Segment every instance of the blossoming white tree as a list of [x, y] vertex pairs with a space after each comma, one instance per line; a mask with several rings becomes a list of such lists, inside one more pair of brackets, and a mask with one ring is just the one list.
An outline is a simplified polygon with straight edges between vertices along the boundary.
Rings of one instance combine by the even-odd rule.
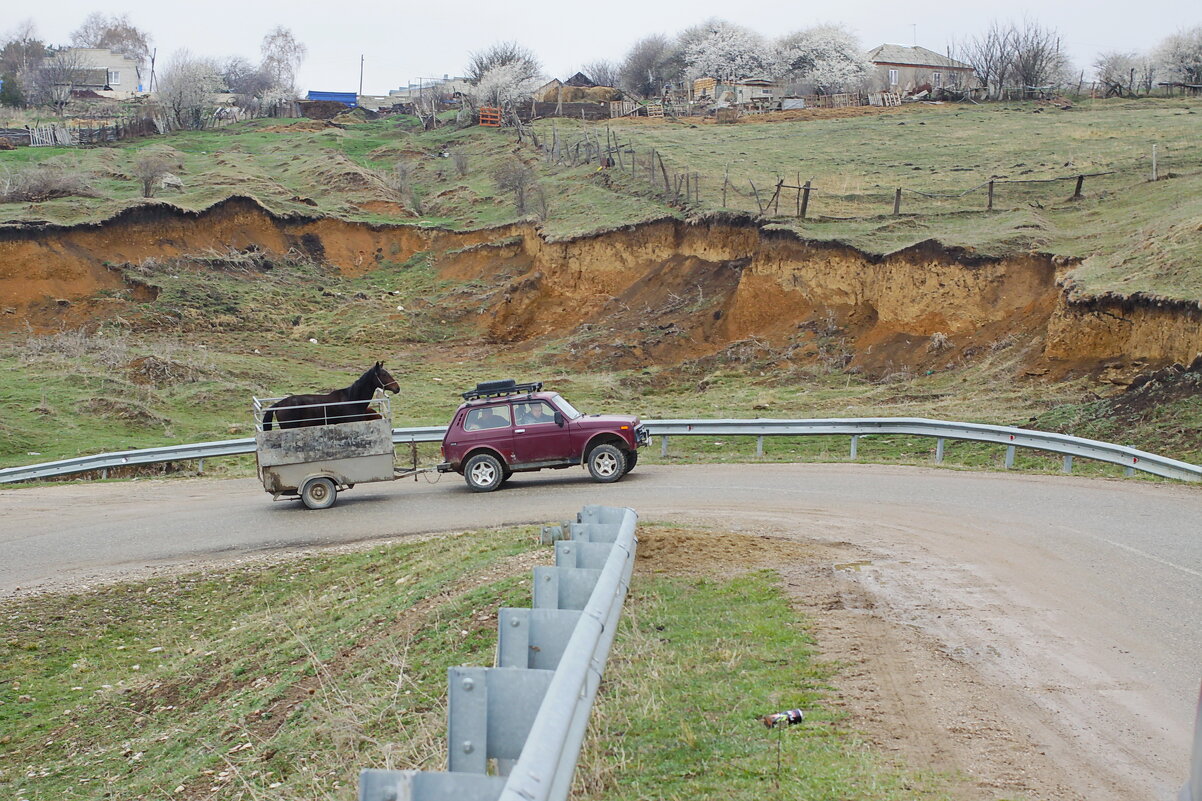
[[718, 21], [710, 33], [689, 46], [686, 51], [686, 60], [691, 77], [711, 77], [722, 83], [727, 83], [751, 76], [762, 76], [769, 72], [772, 61], [770, 47], [763, 37], [751, 30], [731, 23]]
[[874, 67], [866, 59], [859, 42], [851, 32], [838, 25], [821, 25], [789, 34], [776, 42], [772, 56], [773, 75], [779, 79], [808, 83], [824, 93], [844, 91], [856, 88], [865, 82]]
[[507, 109], [522, 100], [529, 99], [539, 84], [539, 77], [530, 75], [526, 65], [520, 62], [511, 62], [493, 67], [484, 72], [477, 83], [468, 90], [469, 97], [475, 106], [494, 106]]

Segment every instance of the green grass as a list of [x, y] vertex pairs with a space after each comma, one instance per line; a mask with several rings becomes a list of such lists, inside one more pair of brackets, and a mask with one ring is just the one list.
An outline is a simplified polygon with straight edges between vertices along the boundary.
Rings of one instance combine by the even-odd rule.
[[534, 550], [532, 529], [509, 529], [373, 547], [342, 555], [324, 555], [111, 586], [87, 592], [6, 600], [0, 604], [0, 795], [37, 801], [99, 797], [131, 799], [219, 793], [228, 799], [352, 797], [359, 767], [444, 769], [446, 668], [459, 664], [492, 664], [496, 607], [529, 605], [528, 570], [507, 560]]
[[[815, 657], [815, 644], [785, 597], [776, 574], [769, 570], [729, 578], [641, 576], [632, 587], [595, 716], [593, 750], [584, 754], [582, 771], [592, 799], [647, 799], [725, 798], [734, 801], [770, 798], [853, 801], [945, 798], [938, 777], [907, 772], [873, 753], [840, 724], [840, 716], [825, 705], [833, 668]], [[804, 724], [781, 731], [767, 731], [758, 716], [800, 707], [807, 715]], [[779, 773], [777, 765], [778, 740], [781, 752]]]
[[[446, 672], [454, 664], [491, 665], [498, 606], [529, 606], [529, 564], [549, 558], [530, 527], [374, 545], [341, 553], [309, 555], [95, 588], [0, 601], [0, 791], [5, 797], [42, 801], [103, 797], [121, 799], [219, 795], [230, 799], [352, 797], [360, 767], [445, 770]], [[939, 778], [917, 775], [872, 753], [826, 704], [833, 670], [815, 657], [815, 645], [772, 572], [687, 578], [639, 572], [626, 604], [581, 769], [595, 798], [696, 797], [720, 792], [733, 799], [750, 798], [775, 786], [777, 742], [754, 717], [801, 706], [809, 720], [782, 734], [782, 798], [939, 799]]]

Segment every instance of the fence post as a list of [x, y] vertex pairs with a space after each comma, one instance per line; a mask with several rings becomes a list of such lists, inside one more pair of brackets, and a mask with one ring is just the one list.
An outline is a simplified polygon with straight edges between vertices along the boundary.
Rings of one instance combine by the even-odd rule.
[[807, 180], [804, 185], [800, 213], [800, 218], [804, 220], [806, 218], [811, 190], [811, 181]]
[[1082, 197], [1082, 192], [1084, 177], [1084, 175], [1079, 175], [1077, 178], [1075, 189], [1072, 199], [1078, 199]]
[[988, 182], [987, 205], [987, 211], [992, 211], [994, 204], [994, 191], [995, 183], [993, 179]]
[[1157, 144], [1152, 144], [1152, 169], [1151, 180], [1154, 182], [1158, 180], [1157, 157]]
[[897, 188], [895, 192], [894, 204], [893, 209], [893, 215], [899, 215], [900, 209], [902, 190], [901, 188]]

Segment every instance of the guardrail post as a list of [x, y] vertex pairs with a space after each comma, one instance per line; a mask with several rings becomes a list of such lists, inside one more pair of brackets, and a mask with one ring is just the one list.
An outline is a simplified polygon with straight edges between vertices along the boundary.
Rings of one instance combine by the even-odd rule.
[[1016, 447], [1010, 444], [1007, 448], [1005, 458], [1005, 468], [1008, 469], [1012, 468], [1014, 463]]
[[199, 474], [204, 474], [204, 459], [202, 458], [198, 460], [198, 465], [197, 469]]
[[661, 435], [661, 458], [667, 457], [668, 453], [668, 443], [669, 437], [666, 435]]
[[1133, 467], [1127, 465], [1124, 470], [1124, 476], [1129, 477], [1134, 476], [1135, 471]]
[[858, 449], [859, 435], [852, 435], [850, 447], [850, 459], [855, 460], [858, 454]]
[[764, 437], [761, 435], [757, 437], [756, 454], [757, 458], [762, 458], [764, 454]]
[[936, 443], [935, 464], [942, 464], [944, 457], [944, 447], [945, 439], [939, 436]]
[[1066, 455], [1063, 457], [1062, 472], [1067, 474], [1071, 474], [1073, 467], [1073, 457], [1070, 455]]

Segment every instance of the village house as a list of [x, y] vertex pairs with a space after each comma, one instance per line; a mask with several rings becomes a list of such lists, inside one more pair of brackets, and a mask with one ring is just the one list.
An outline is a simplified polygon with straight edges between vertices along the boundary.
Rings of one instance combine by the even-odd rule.
[[107, 97], [118, 99], [125, 99], [146, 91], [143, 66], [135, 59], [127, 55], [104, 48], [70, 48], [65, 52], [69, 58], [76, 60], [81, 68], [78, 79], [73, 82], [75, 90], [90, 90]]
[[871, 91], [911, 94], [924, 90], [955, 89], [968, 89], [977, 85], [972, 66], [919, 46], [884, 44], [869, 51], [865, 56], [876, 68], [876, 73], [871, 80]]

